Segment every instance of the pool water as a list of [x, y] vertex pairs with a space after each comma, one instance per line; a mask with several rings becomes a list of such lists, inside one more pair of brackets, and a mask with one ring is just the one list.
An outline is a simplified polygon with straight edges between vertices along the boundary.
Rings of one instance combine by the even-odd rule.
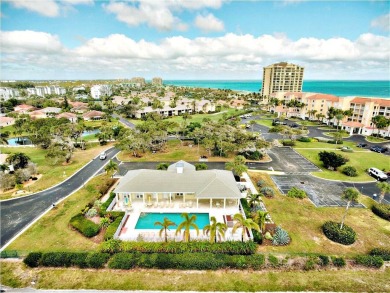
[[82, 136], [83, 137], [95, 134], [100, 133], [100, 130], [98, 129], [94, 129], [96, 130], [87, 131], [83, 131]]
[[[158, 221], [162, 223], [166, 217], [177, 225], [175, 226], [170, 226], [170, 229], [176, 229], [178, 225], [184, 221], [184, 217], [181, 217], [181, 213], [141, 213], [136, 225], [134, 229], [161, 229], [162, 226], [158, 225], [155, 226], [154, 223]], [[210, 223], [209, 218], [209, 213], [192, 213], [188, 216], [196, 215], [196, 220], [195, 222], [199, 229], [203, 229], [207, 225]]]
[[31, 140], [26, 137], [21, 137], [17, 138], [12, 138], [7, 140], [8, 145], [12, 146], [25, 145], [30, 145], [32, 144]]

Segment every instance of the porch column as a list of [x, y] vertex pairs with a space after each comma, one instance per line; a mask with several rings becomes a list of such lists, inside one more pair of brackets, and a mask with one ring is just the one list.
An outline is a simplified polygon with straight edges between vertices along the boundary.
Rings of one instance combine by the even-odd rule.
[[225, 197], [223, 201], [224, 209], [226, 208], [226, 199]]
[[348, 134], [353, 135], [353, 132], [354, 128], [352, 127], [351, 126], [350, 133]]
[[183, 193], [183, 203], [185, 203], [185, 193]]
[[130, 193], [129, 194], [129, 200], [131, 204], [132, 202], [132, 195], [134, 194]]
[[145, 204], [145, 193], [142, 193], [143, 204]]
[[169, 194], [169, 201], [171, 204], [171, 198], [172, 194], [170, 192]]
[[212, 198], [210, 198], [210, 210], [212, 207]]
[[157, 205], [159, 201], [158, 200], [158, 193], [154, 193], [155, 197], [156, 195]]
[[197, 208], [199, 208], [199, 204], [198, 203], [199, 199], [197, 198], [196, 202], [197, 200]]

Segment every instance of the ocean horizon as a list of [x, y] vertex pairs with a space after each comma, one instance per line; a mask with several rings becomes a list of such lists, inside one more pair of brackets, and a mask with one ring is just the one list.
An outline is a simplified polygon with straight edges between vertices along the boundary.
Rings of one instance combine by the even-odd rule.
[[[303, 92], [310, 92], [330, 94], [341, 97], [353, 96], [385, 98], [390, 99], [390, 80], [307, 80], [303, 82]], [[261, 91], [262, 81], [256, 80], [164, 80], [165, 85], [206, 88], [221, 89], [229, 89], [237, 91], [257, 92]]]

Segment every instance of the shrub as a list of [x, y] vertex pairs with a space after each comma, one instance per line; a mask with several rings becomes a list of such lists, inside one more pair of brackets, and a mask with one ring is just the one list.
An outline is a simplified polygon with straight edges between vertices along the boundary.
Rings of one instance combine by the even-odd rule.
[[278, 245], [276, 246], [282, 245], [286, 245], [290, 243], [290, 238], [287, 232], [279, 226], [278, 226], [274, 235], [273, 234], [273, 239], [272, 241], [273, 245]]
[[385, 261], [390, 261], [390, 249], [380, 248], [375, 248], [370, 251], [370, 255], [374, 256], [378, 256], [382, 258]]
[[252, 151], [246, 150], [248, 151], [239, 152], [238, 155], [244, 156], [246, 159], [251, 160], [260, 160], [262, 159], [264, 155], [260, 152], [258, 150]]
[[268, 197], [266, 198], [270, 198], [274, 197], [274, 190], [272, 188], [268, 187], [263, 187], [262, 189], [261, 187], [260, 193], [264, 194], [264, 196]]
[[107, 209], [114, 199], [116, 195], [115, 193], [111, 192], [109, 198], [103, 203], [102, 204], [100, 208], [100, 216], [104, 216], [104, 213]]
[[323, 164], [325, 168], [329, 169], [338, 170], [336, 169], [342, 165], [346, 164], [349, 160], [350, 159], [346, 158], [339, 154], [332, 152], [323, 151], [319, 153], [319, 159]]
[[74, 228], [85, 236], [89, 238], [94, 236], [98, 234], [100, 229], [99, 225], [87, 219], [81, 214], [77, 214], [77, 215], [71, 218], [69, 224]]
[[354, 177], [358, 176], [358, 173], [356, 168], [352, 166], [346, 166], [342, 171], [342, 173], [350, 177]]
[[86, 217], [91, 218], [97, 216], [98, 213], [96, 208], [92, 208], [88, 210], [85, 215]]
[[372, 209], [373, 213], [382, 218], [388, 221], [390, 221], [390, 206], [389, 204], [379, 203], [375, 203], [372, 207]]
[[268, 257], [268, 261], [270, 266], [274, 267], [278, 267], [279, 265], [279, 261], [277, 257], [271, 254], [269, 254]]
[[110, 256], [108, 253], [89, 253], [86, 258], [86, 262], [88, 267], [97, 269], [99, 268], [103, 268], [104, 266], [107, 262]]
[[97, 186], [98, 190], [98, 191], [100, 195], [101, 196], [105, 195], [110, 188], [114, 185], [117, 179], [112, 178], [108, 178], [103, 181]]
[[104, 236], [104, 240], [108, 240], [113, 238], [124, 216], [124, 212], [123, 215], [116, 218], [107, 228]]
[[265, 183], [265, 181], [264, 180], [261, 180], [257, 181], [257, 186], [260, 187], [264, 187]]
[[342, 257], [332, 257], [332, 262], [334, 266], [339, 267], [344, 267], [346, 264], [345, 259]]
[[33, 267], [37, 267], [39, 266], [42, 255], [42, 253], [40, 252], [30, 252], [23, 261], [26, 265], [33, 268]]
[[358, 255], [360, 256], [356, 256], [355, 259], [354, 258], [356, 264], [361, 265], [368, 267], [370, 267], [379, 268], [383, 266], [384, 262], [384, 261], [380, 256], [364, 255]]
[[343, 144], [343, 141], [341, 140], [336, 140], [338, 141], [334, 140], [328, 140], [327, 143], [334, 144]]
[[316, 263], [315, 261], [311, 256], [310, 258], [306, 260], [306, 262], [304, 266], [304, 270], [307, 271], [316, 269], [315, 268]]
[[87, 253], [64, 252], [48, 252], [42, 254], [41, 263], [42, 266], [53, 267], [64, 267], [77, 266], [81, 268], [83, 268], [87, 267], [86, 261]]
[[200, 170], [206, 170], [208, 169], [208, 165], [204, 163], [197, 163], [196, 162], [195, 167], [197, 171]]
[[326, 255], [320, 255], [318, 256], [319, 260], [319, 264], [322, 266], [327, 266], [329, 264], [329, 260], [330, 261], [328, 256]]
[[303, 142], [311, 142], [311, 138], [307, 137], [299, 137], [301, 138], [297, 139], [298, 141]]
[[104, 242], [100, 245], [100, 251], [104, 253], [108, 253], [112, 254], [117, 253], [121, 251], [121, 243], [123, 243], [119, 240], [113, 239], [111, 239]]
[[252, 229], [253, 239], [254, 237], [254, 242], [261, 245], [263, 241], [263, 238], [261, 233], [256, 230]]
[[139, 254], [131, 253], [118, 253], [113, 256], [110, 260], [108, 264], [108, 267], [112, 269], [130, 269], [135, 267], [140, 256]]
[[271, 234], [269, 233], [271, 232], [266, 232], [264, 237], [268, 240], [273, 240], [273, 238]]
[[307, 195], [305, 191], [296, 187], [293, 187], [288, 191], [287, 196], [293, 198], [297, 198], [302, 199], [307, 197]]
[[284, 140], [282, 142], [283, 146], [294, 146], [296, 145], [295, 141], [291, 140], [286, 140], [288, 141]]
[[354, 230], [350, 227], [344, 224], [343, 229], [340, 229], [340, 223], [332, 222], [333, 221], [328, 221], [323, 224], [322, 228], [323, 232], [327, 238], [335, 242], [347, 245], [353, 244], [356, 240], [356, 234]]
[[241, 205], [247, 218], [251, 216], [251, 211], [250, 207], [246, 198], [242, 198], [240, 199]]

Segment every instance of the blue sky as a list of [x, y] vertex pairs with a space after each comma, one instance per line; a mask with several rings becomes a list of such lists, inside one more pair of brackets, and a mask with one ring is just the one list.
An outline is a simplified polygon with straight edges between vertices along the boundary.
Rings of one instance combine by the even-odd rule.
[[305, 66], [305, 79], [389, 79], [390, 57], [389, 22], [389, 1], [304, 1], [300, 0], [278, 1], [171, 0], [161, 1], [151, 0], [133, 1], [53, 0], [7, 0], [1, 2], [1, 79], [101, 79], [161, 76], [165, 79], [261, 79], [262, 67], [281, 61], [288, 61]]

